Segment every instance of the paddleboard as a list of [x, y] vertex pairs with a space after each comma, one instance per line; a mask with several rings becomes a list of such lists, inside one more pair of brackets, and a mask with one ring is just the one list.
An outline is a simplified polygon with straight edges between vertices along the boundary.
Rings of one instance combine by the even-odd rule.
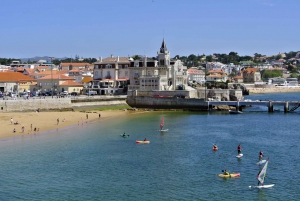
[[240, 158], [244, 155], [241, 153], [239, 154], [235, 157]]
[[169, 130], [167, 129], [163, 129], [161, 130], [158, 131], [164, 132]]
[[265, 188], [270, 188], [274, 186], [276, 184], [271, 184], [267, 185], [255, 186], [249, 186], [249, 188], [260, 188], [258, 189]]
[[262, 160], [256, 163], [257, 165], [261, 165], [267, 162], [265, 161], [267, 160]]

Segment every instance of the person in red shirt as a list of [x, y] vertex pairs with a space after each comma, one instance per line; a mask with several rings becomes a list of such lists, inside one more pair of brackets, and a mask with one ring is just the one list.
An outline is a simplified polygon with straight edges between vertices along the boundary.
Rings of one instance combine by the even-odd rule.
[[238, 145], [237, 150], [238, 150], [238, 154], [240, 154], [242, 149], [241, 145]]

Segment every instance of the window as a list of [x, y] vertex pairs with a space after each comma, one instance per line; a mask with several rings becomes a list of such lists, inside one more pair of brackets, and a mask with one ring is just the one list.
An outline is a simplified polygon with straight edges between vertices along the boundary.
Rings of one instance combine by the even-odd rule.
[[128, 68], [128, 65], [125, 65], [125, 68]]
[[111, 64], [107, 64], [106, 67], [107, 68], [112, 68], [112, 65]]

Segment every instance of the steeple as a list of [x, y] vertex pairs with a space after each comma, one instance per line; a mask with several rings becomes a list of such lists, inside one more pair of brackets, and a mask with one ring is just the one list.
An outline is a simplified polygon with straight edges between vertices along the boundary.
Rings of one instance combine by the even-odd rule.
[[164, 40], [164, 38], [160, 49], [160, 53], [164, 53], [167, 52], [167, 48]]

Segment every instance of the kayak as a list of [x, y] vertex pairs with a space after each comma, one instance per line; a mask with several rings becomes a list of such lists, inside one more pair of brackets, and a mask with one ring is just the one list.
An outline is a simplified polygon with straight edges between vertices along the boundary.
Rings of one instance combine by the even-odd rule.
[[136, 143], [139, 144], [149, 144], [151, 142], [148, 140], [144, 141], [146, 140], [136, 140]]
[[217, 147], [215, 148], [216, 147], [211, 148], [215, 151], [219, 150], [218, 149]]
[[217, 176], [224, 178], [233, 178], [240, 177], [240, 173], [232, 173], [228, 175], [220, 174]]
[[126, 135], [120, 134], [121, 137], [126, 138], [130, 136], [128, 135]]

